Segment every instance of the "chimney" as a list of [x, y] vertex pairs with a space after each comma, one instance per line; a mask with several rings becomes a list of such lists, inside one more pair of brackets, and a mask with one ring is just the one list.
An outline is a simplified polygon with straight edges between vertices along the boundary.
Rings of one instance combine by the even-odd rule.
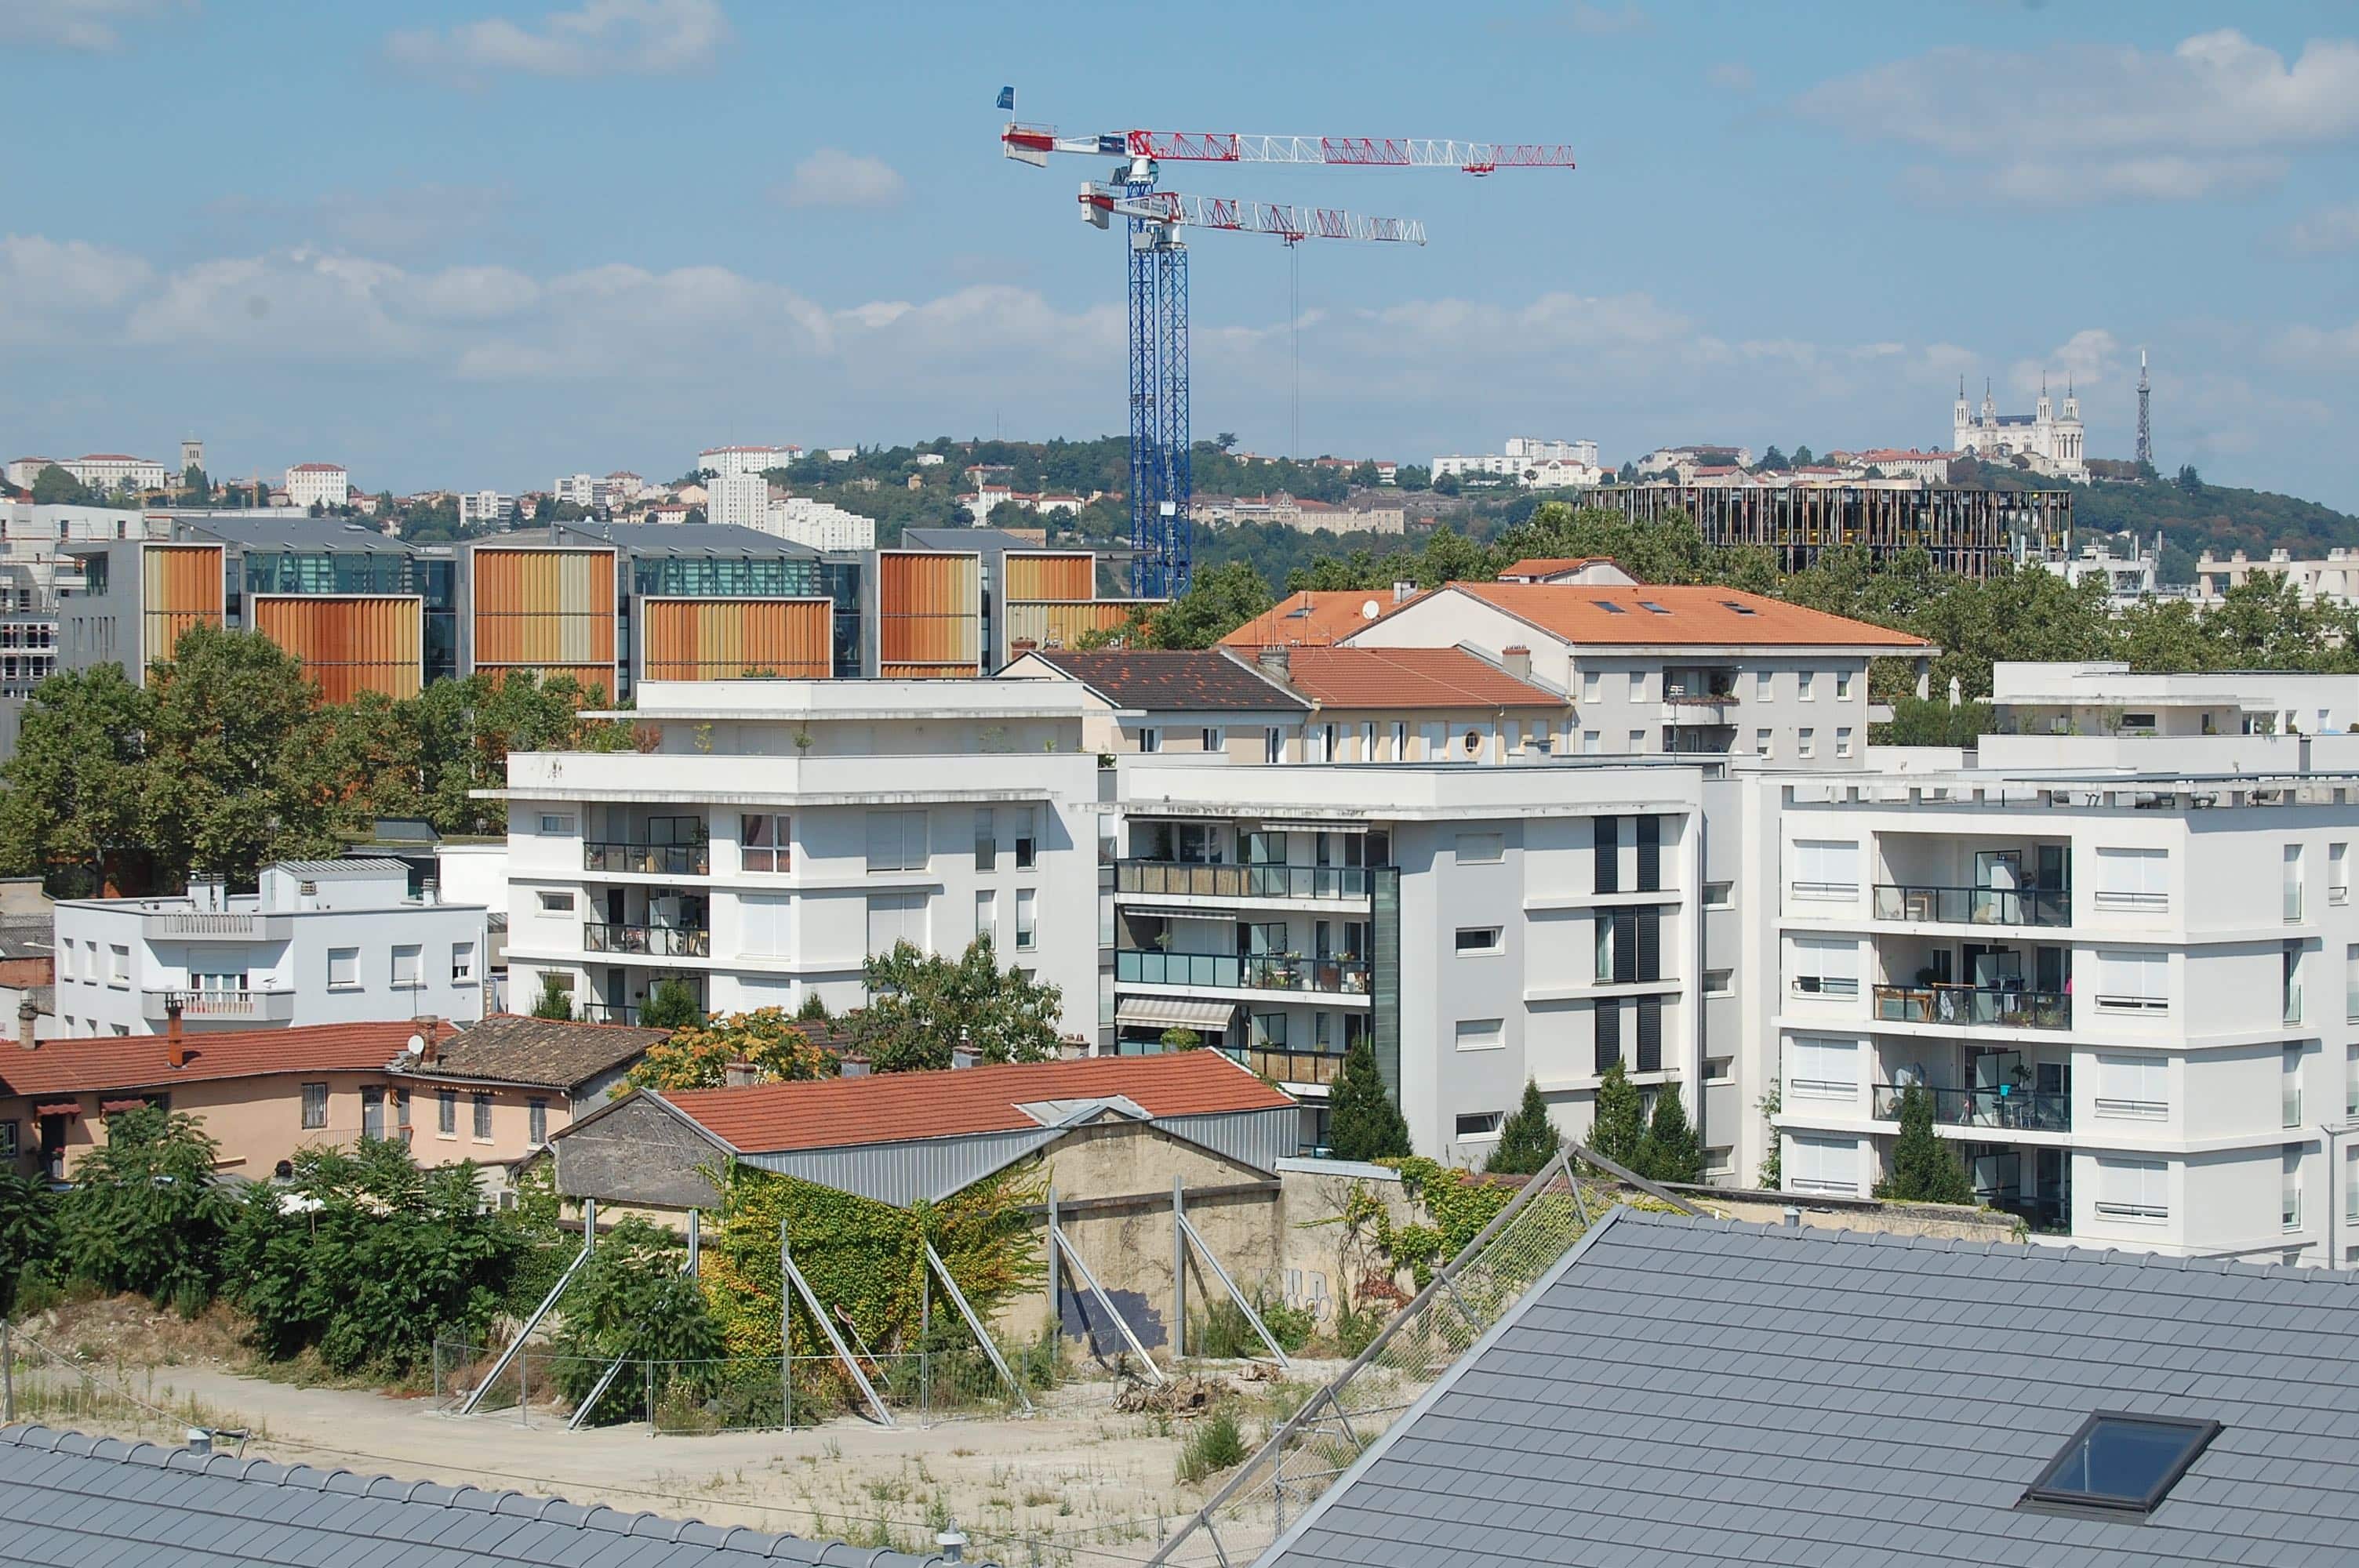
[[18, 1030], [18, 1044], [23, 1050], [38, 1050], [37, 1026], [38, 1009], [33, 998], [28, 994], [20, 1000], [17, 1011]]
[[1281, 684], [1288, 684], [1290, 680], [1290, 654], [1286, 646], [1278, 644], [1266, 644], [1258, 651], [1257, 665], [1261, 673], [1267, 677]]
[[210, 1456], [212, 1452], [212, 1433], [207, 1428], [191, 1426], [186, 1430], [186, 1451], [196, 1456]]
[[439, 904], [439, 881], [437, 878], [429, 876], [423, 879], [421, 884], [420, 900], [421, 905], [433, 906]]
[[177, 1070], [186, 1065], [187, 1050], [182, 1023], [183, 1000], [176, 994], [168, 998], [166, 1004], [167, 1015], [167, 1060], [169, 1066]]
[[1507, 673], [1520, 679], [1528, 680], [1531, 675], [1532, 654], [1529, 646], [1513, 645], [1501, 650], [1501, 662]]
[[1417, 592], [1415, 582], [1397, 579], [1392, 585], [1393, 600], [1396, 604], [1404, 603]]
[[749, 1061], [738, 1060], [725, 1064], [723, 1070], [723, 1085], [727, 1087], [751, 1087], [756, 1082], [756, 1066]]
[[1797, 1206], [1788, 1206], [1782, 1211], [1782, 1227], [1790, 1229], [1801, 1227], [1801, 1212]]

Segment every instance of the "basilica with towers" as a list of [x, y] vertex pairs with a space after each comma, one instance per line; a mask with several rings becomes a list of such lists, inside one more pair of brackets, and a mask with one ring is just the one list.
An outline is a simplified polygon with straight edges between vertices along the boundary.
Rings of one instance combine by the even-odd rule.
[[2083, 446], [2083, 428], [2077, 400], [2069, 387], [2059, 416], [2051, 403], [2044, 382], [2033, 414], [2000, 415], [1987, 384], [1978, 416], [1969, 404], [1962, 381], [1953, 409], [1953, 432], [1950, 450], [1973, 453], [1985, 462], [2006, 463], [2020, 457], [2034, 472], [2060, 478], [2086, 479]]

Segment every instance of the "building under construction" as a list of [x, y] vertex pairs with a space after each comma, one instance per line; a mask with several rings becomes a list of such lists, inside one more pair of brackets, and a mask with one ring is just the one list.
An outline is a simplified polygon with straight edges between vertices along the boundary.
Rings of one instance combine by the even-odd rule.
[[1942, 569], [1976, 579], [1992, 576], [2001, 561], [2068, 557], [2072, 529], [2070, 492], [1934, 487], [1870, 481], [1857, 485], [1732, 487], [1667, 483], [1607, 486], [1595, 492], [1595, 503], [1633, 521], [1657, 521], [1680, 512], [1694, 519], [1705, 541], [1714, 546], [1763, 546], [1775, 551], [1781, 571], [1808, 568], [1826, 548], [1856, 546], [1881, 561], [1912, 548], [1923, 548]]

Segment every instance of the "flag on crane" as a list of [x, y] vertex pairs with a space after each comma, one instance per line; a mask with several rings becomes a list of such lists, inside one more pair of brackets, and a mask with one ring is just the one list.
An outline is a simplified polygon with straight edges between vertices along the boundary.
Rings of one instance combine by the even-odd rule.
[[1015, 105], [1015, 92], [1012, 85], [1004, 85], [998, 94], [996, 104], [997, 110], [1013, 113]]

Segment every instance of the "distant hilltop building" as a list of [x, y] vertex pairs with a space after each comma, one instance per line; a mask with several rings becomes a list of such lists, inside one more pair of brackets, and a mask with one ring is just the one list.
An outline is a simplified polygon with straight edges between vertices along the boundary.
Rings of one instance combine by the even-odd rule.
[[1978, 417], [1968, 404], [1962, 379], [1953, 409], [1952, 449], [1972, 453], [1986, 462], [2007, 462], [2023, 458], [2033, 471], [2058, 477], [2082, 479], [2088, 475], [2083, 449], [2083, 429], [2077, 401], [2069, 384], [2060, 416], [2056, 416], [2044, 383], [2032, 415], [2000, 415], [1987, 385]]
[[1500, 453], [1437, 455], [1431, 461], [1431, 478], [1504, 478], [1526, 488], [1592, 487], [1603, 481], [1595, 440], [1560, 440], [1525, 437], [1509, 437]]

